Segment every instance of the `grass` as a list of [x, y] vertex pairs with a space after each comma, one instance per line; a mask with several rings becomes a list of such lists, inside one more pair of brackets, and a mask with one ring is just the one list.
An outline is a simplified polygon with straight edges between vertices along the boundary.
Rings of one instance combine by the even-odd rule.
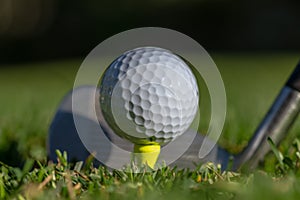
[[[0, 163], [1, 168], [0, 173], [0, 198], [25, 199], [75, 199], [79, 198], [84, 199], [154, 199], [158, 198], [169, 199], [197, 199], [201, 198], [206, 199], [247, 199], [268, 198], [281, 199], [285, 198], [292, 199], [298, 199], [300, 194], [299, 188], [300, 186], [299, 175], [300, 169], [299, 160], [292, 161], [294, 155], [300, 155], [298, 144], [294, 146], [294, 153], [287, 157], [291, 162], [281, 161], [275, 166], [277, 169], [275, 174], [271, 175], [261, 171], [250, 174], [244, 174], [229, 172], [221, 172], [220, 167], [210, 163], [205, 164], [192, 171], [185, 169], [180, 170], [176, 168], [164, 167], [159, 170], [151, 172], [147, 170], [139, 169], [142, 173], [134, 173], [134, 166], [131, 171], [126, 170], [122, 171], [110, 171], [104, 167], [94, 168], [90, 161], [83, 166], [81, 161], [73, 165], [66, 162], [67, 154], [58, 153], [59, 160], [58, 164], [52, 164], [44, 165], [37, 161], [37, 167], [31, 170], [35, 161], [28, 159], [23, 169], [10, 167], [3, 163]], [[275, 148], [275, 153], [280, 154]]]
[[[65, 157], [61, 154], [59, 165], [48, 164], [46, 158], [46, 147], [47, 131], [56, 108], [62, 98], [72, 87], [76, 72], [80, 64], [80, 60], [43, 63], [34, 63], [0, 67], [0, 89], [2, 93], [0, 100], [0, 199], [74, 199], [78, 198], [97, 199], [130, 199], [134, 198], [145, 199], [161, 198], [188, 199], [242, 199], [267, 198], [280, 199], [284, 198], [299, 199], [300, 195], [299, 160], [299, 152], [297, 138], [300, 128], [298, 118], [287, 138], [279, 148], [273, 148], [273, 152], [255, 173], [244, 173], [220, 172], [219, 167], [209, 164], [204, 165], [193, 171], [174, 169], [167, 167], [152, 173], [143, 173], [139, 174], [110, 171], [102, 167], [96, 169], [90, 164], [83, 166], [79, 163], [75, 166], [65, 162]], [[298, 61], [297, 54], [211, 54], [218, 66], [223, 78], [226, 87], [228, 106], [225, 128], [219, 143], [232, 152], [238, 152], [244, 147], [289, 75]], [[206, 118], [209, 109], [204, 107], [200, 129], [204, 133], [208, 125]]]

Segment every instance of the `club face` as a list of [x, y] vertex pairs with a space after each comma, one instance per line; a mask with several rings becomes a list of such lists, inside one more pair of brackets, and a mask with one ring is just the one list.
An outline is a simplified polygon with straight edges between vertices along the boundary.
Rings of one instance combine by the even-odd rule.
[[185, 168], [194, 169], [197, 165], [209, 162], [212, 162], [216, 164], [220, 164], [222, 170], [226, 170], [229, 166], [230, 161], [232, 156], [229, 152], [219, 146], [219, 145], [215, 144], [212, 150], [205, 157], [201, 158], [199, 158], [199, 150], [204, 140], [205, 136], [204, 136], [199, 133], [197, 133], [195, 139], [194, 137], [193, 141], [189, 147], [180, 158], [175, 161], [175, 162], [170, 165], [172, 166], [176, 166], [180, 168]]
[[[95, 159], [94, 165], [97, 166], [103, 164], [107, 161], [113, 159], [119, 159], [129, 163], [131, 158], [121, 154], [120, 155], [113, 153], [112, 146], [108, 139], [114, 144], [126, 151], [131, 152], [133, 148], [133, 143], [121, 138], [109, 130], [105, 131], [105, 135], [98, 134], [99, 130], [99, 124], [97, 120], [93, 118], [90, 112], [93, 108], [94, 104], [87, 104], [92, 107], [85, 109], [85, 112], [77, 113], [72, 108], [72, 96], [74, 95], [79, 97], [88, 102], [94, 97], [91, 93], [95, 92], [95, 87], [89, 86], [82, 86], [84, 87], [77, 88], [65, 96], [54, 117], [49, 130], [48, 143], [48, 155], [50, 160], [56, 161], [56, 150], [65, 151], [67, 152], [69, 161], [85, 161], [88, 156], [90, 155], [91, 149], [87, 150], [80, 137], [74, 122], [74, 116], [84, 129], [89, 137], [85, 138], [85, 142], [92, 146], [97, 154], [101, 154], [101, 162]], [[170, 163], [170, 166], [176, 166], [179, 168], [195, 168], [197, 164], [208, 162], [212, 162], [221, 164], [222, 168], [226, 169], [231, 155], [217, 145], [215, 145], [212, 151], [208, 155], [201, 159], [198, 156], [200, 148], [205, 137], [192, 130], [189, 130], [181, 136], [184, 141], [191, 141], [191, 143], [188, 147], [179, 142], [172, 145], [177, 146], [170, 151], [163, 151], [159, 158], [163, 160], [165, 156], [169, 157], [173, 155], [172, 151], [185, 152], [178, 158], [174, 158], [174, 162]], [[103, 120], [101, 116], [97, 119]], [[98, 117], [101, 113], [97, 112]]]

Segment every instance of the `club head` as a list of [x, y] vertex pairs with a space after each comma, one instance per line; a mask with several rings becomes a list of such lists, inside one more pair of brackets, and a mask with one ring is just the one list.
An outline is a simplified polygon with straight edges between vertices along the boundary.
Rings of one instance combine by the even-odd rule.
[[[93, 164], [96, 166], [102, 165], [112, 159], [122, 160], [123, 163], [130, 163], [131, 157], [126, 154], [122, 154], [114, 153], [112, 143], [124, 150], [130, 152], [133, 150], [133, 144], [130, 142], [117, 136], [106, 124], [100, 112], [97, 111], [100, 107], [98, 101], [93, 101], [94, 96], [92, 95], [93, 91], [95, 93], [96, 88], [92, 86], [82, 86], [68, 93], [62, 101], [58, 109], [50, 126], [47, 145], [49, 159], [56, 162], [57, 160], [56, 150], [65, 151], [68, 153], [68, 161], [85, 161], [90, 154], [90, 152], [95, 152], [99, 155], [101, 155], [101, 162], [96, 159]], [[220, 163], [223, 169], [226, 169], [231, 156], [228, 152], [216, 145], [214, 147], [210, 153], [203, 158], [199, 159], [199, 150], [203, 142], [205, 137], [197, 132], [190, 129], [172, 144], [175, 147], [170, 150], [162, 148], [161, 154], [158, 161], [162, 161], [166, 158], [170, 159], [172, 156], [181, 152], [183, 153], [178, 159], [176, 156], [169, 166], [176, 166], [179, 168], [195, 168], [198, 164], [208, 162]], [[77, 111], [72, 108], [72, 97], [74, 96], [85, 102], [91, 102], [91, 103], [86, 104], [90, 106], [83, 111]], [[88, 142], [89, 152], [79, 136], [74, 120], [74, 116], [86, 134], [85, 141], [86, 145]], [[104, 125], [103, 129], [105, 134], [100, 134], [99, 124], [98, 120]], [[95, 110], [95, 106], [92, 102], [95, 102], [97, 108], [96, 111], [98, 118], [93, 117], [93, 110]], [[190, 143], [188, 147], [183, 143]]]
[[[198, 155], [205, 137], [195, 131], [190, 129], [184, 134], [174, 141], [187, 141], [181, 143], [179, 142], [172, 144], [176, 147], [169, 151], [162, 151], [159, 159], [163, 160], [179, 152], [185, 152], [169, 164], [172, 166], [177, 166], [180, 168], [193, 168], [198, 164], [208, 162], [213, 162], [217, 164], [221, 164], [223, 170], [227, 169], [236, 170], [246, 164], [250, 170], [254, 169], [258, 164], [270, 150], [267, 140], [269, 137], [278, 145], [286, 136], [288, 131], [294, 122], [300, 111], [300, 62], [282, 89], [272, 105], [269, 111], [261, 122], [246, 148], [237, 155], [232, 155], [211, 141], [214, 147], [210, 153], [203, 158]], [[50, 127], [48, 141], [48, 155], [50, 160], [56, 161], [56, 155], [55, 150], [68, 151], [69, 160], [85, 161], [91, 152], [96, 152], [98, 156], [100, 155], [102, 162], [95, 160], [95, 167], [113, 159], [121, 160], [125, 163], [130, 163], [130, 158], [129, 154], [123, 153], [116, 153], [114, 144], [118, 147], [130, 153], [133, 148], [133, 144], [119, 137], [109, 128], [100, 112], [97, 113], [98, 118], [93, 117], [93, 109], [99, 110], [101, 105], [96, 105], [99, 101], [91, 101], [96, 97], [92, 95], [97, 88], [90, 86], [83, 86], [73, 90], [65, 97], [57, 111]], [[81, 101], [90, 102], [84, 110], [79, 111], [72, 109], [72, 96], [76, 95]], [[91, 147], [88, 151], [80, 138], [74, 120], [74, 116], [77, 120], [85, 133], [85, 143]], [[98, 120], [103, 124], [104, 134], [100, 134]], [[189, 144], [188, 149], [184, 144], [187, 142]]]

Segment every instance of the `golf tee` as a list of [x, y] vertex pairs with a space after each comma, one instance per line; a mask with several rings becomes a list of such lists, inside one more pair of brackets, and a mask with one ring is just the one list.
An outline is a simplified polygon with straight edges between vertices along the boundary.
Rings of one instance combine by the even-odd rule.
[[147, 145], [143, 145], [135, 144], [134, 147], [134, 153], [135, 161], [136, 161], [138, 165], [142, 166], [143, 165], [147, 165], [153, 169], [155, 165], [157, 160], [160, 153], [160, 145], [156, 144]]

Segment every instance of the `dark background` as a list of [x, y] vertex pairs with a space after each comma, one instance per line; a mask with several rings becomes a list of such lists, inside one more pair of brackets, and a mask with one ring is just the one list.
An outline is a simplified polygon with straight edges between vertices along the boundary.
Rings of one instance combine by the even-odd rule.
[[81, 1], [73, 0], [0, 0], [0, 63], [10, 63], [57, 59], [62, 59], [86, 56], [92, 48], [105, 39], [119, 32], [133, 28], [148, 26], [156, 26], [174, 29], [186, 34], [198, 41], [201, 45], [209, 51], [243, 52], [254, 51], [294, 51], [300, 49], [300, 0], [294, 0], [189, 0], [151, 0], [133, 0], [129, 1], [121, 0], [108, 1], [100, 0]]

